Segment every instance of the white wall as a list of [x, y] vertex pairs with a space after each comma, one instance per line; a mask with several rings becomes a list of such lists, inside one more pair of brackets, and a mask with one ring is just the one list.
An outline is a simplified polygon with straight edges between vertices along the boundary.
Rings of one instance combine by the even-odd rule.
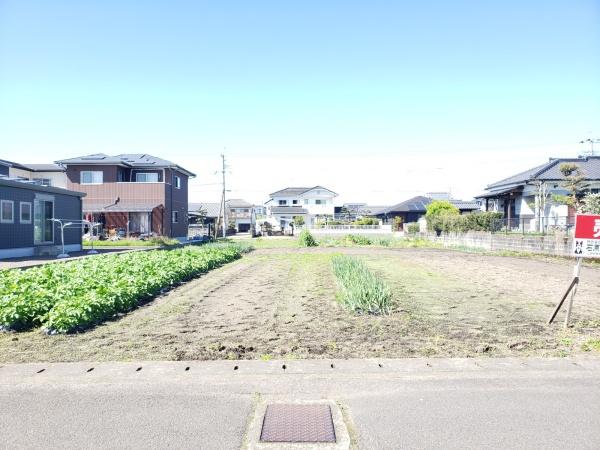
[[52, 187], [67, 188], [67, 178], [65, 172], [32, 172], [24, 170], [11, 167], [9, 170], [9, 177], [19, 177], [28, 179], [32, 180], [36, 178], [43, 178], [50, 179]]

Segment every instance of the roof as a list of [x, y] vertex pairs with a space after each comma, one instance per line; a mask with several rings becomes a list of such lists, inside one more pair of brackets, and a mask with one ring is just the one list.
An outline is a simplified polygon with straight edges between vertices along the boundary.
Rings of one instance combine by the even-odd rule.
[[56, 164], [23, 164], [23, 166], [33, 172], [64, 172], [64, 168]]
[[206, 211], [206, 217], [215, 218], [219, 216], [221, 208], [221, 203], [211, 203], [205, 202], [203, 203], [188, 203], [188, 212], [192, 213], [196, 212], [200, 209]]
[[150, 213], [155, 208], [162, 204], [155, 201], [142, 201], [144, 200], [137, 201], [121, 201], [116, 204], [109, 205], [96, 203], [84, 203], [83, 208], [83, 212], [88, 213], [111, 212], [146, 212]]
[[9, 178], [4, 176], [0, 176], [0, 186], [4, 186], [18, 188], [50, 193], [73, 196], [82, 197], [86, 196], [86, 193], [50, 186], [46, 186], [39, 184], [39, 182], [18, 178]]
[[226, 201], [227, 207], [232, 208], [250, 208], [254, 206], [253, 204], [246, 201], [247, 200], [239, 199], [231, 199]]
[[[423, 196], [416, 196], [398, 204], [381, 210], [375, 213], [371, 213], [374, 215], [387, 214], [395, 212], [412, 212], [425, 213], [427, 207], [434, 199]], [[466, 201], [455, 199], [447, 200], [462, 211], [475, 210], [479, 209], [479, 206], [476, 201]]]
[[308, 210], [298, 206], [276, 206], [271, 208], [271, 213], [274, 214], [288, 214], [299, 215], [308, 214]]
[[322, 186], [314, 186], [312, 187], [288, 187], [270, 194], [271, 197], [278, 196], [297, 196], [312, 190], [317, 189], [321, 189], [326, 190], [334, 194], [334, 196], [339, 195], [333, 191]]
[[493, 183], [487, 186], [485, 190], [492, 191], [502, 189], [512, 186], [526, 184], [535, 180], [558, 181], [565, 180], [565, 176], [559, 171], [562, 163], [574, 163], [578, 165], [587, 180], [600, 180], [600, 156], [586, 156], [588, 157], [568, 158], [552, 158], [546, 163]]
[[173, 168], [191, 177], [195, 177], [195, 174], [170, 161], [147, 154], [121, 154], [113, 156], [101, 153], [100, 153], [56, 161], [57, 164], [66, 165], [118, 165], [123, 167], [138, 168]]
[[13, 167], [15, 168], [32, 172], [62, 172], [65, 170], [56, 164], [24, 164], [18, 163], [11, 161], [0, 159], [0, 164], [9, 167]]

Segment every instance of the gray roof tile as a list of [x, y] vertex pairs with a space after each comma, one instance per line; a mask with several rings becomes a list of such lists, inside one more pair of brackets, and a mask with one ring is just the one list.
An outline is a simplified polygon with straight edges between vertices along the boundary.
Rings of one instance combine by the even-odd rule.
[[566, 179], [560, 171], [561, 164], [566, 163], [574, 163], [578, 165], [587, 179], [594, 180], [600, 180], [600, 156], [588, 156], [590, 157], [568, 158], [552, 158], [546, 163], [491, 184], [487, 186], [486, 190], [496, 190], [507, 186], [523, 184], [535, 180], [559, 181]]
[[170, 161], [147, 154], [121, 154], [112, 156], [102, 153], [98, 153], [84, 156], [56, 161], [56, 163], [66, 165], [98, 164], [99, 165], [118, 165], [135, 168], [175, 168], [193, 177], [195, 174]]

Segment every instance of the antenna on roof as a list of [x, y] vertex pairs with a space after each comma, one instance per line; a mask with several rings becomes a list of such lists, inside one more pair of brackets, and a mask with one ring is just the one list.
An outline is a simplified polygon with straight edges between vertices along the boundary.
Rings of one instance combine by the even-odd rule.
[[589, 150], [585, 150], [582, 152], [582, 156], [596, 156], [594, 152], [594, 144], [596, 143], [600, 143], [600, 139], [595, 139], [589, 138], [579, 142], [579, 144], [589, 144]]

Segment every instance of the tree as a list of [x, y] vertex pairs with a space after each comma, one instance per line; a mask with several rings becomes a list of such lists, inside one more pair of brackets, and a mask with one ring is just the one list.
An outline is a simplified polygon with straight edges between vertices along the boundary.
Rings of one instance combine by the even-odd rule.
[[447, 231], [447, 219], [453, 217], [460, 215], [460, 210], [450, 202], [445, 200], [433, 200], [426, 208], [426, 213], [427, 227], [439, 234], [443, 231]]
[[579, 212], [589, 214], [600, 214], [600, 194], [596, 194], [588, 193], [582, 199], [580, 207]]
[[542, 231], [543, 227], [542, 221], [545, 215], [546, 207], [550, 192], [548, 188], [548, 184], [544, 181], [540, 180], [536, 180], [533, 184], [537, 187], [537, 190], [534, 205], [530, 205], [534, 211], [534, 214], [536, 218], [536, 226], [538, 231]]
[[446, 200], [433, 200], [426, 208], [426, 218], [438, 216], [443, 215], [460, 215], [460, 210], [450, 202]]
[[402, 227], [403, 221], [403, 217], [399, 216], [395, 216], [393, 220], [393, 225], [394, 231], [400, 231], [400, 230]]
[[582, 193], [588, 186], [585, 182], [585, 175], [578, 165], [574, 163], [564, 163], [559, 166], [559, 169], [565, 178], [565, 181], [561, 185], [570, 193], [567, 195], [554, 195], [553, 200], [559, 203], [565, 204], [579, 210], [581, 206], [580, 198]]
[[294, 216], [293, 218], [293, 222], [295, 226], [301, 226], [305, 224], [305, 222], [303, 216]]

